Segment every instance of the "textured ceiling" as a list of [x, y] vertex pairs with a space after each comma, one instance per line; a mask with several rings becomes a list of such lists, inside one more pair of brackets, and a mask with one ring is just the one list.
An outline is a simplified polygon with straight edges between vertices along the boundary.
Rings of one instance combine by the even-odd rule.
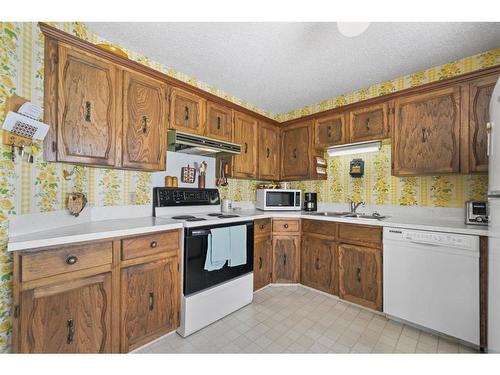
[[335, 23], [135, 23], [110, 22], [106, 23], [86, 23], [90, 30], [105, 39], [137, 52], [250, 103], [262, 109], [278, 114], [377, 83], [465, 57], [500, 46], [500, 23], [372, 23], [364, 34], [350, 39], [339, 34]]

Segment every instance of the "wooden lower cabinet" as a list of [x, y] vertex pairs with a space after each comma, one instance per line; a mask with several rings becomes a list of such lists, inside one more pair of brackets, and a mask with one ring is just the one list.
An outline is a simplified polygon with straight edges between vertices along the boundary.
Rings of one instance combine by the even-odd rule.
[[320, 236], [308, 234], [303, 234], [301, 246], [301, 284], [332, 294], [337, 294], [338, 286], [338, 279], [336, 253], [336, 241]]
[[254, 263], [253, 267], [254, 281], [254, 291], [262, 288], [267, 285], [271, 283], [272, 279], [272, 259], [273, 261], [272, 252], [273, 251], [272, 244], [272, 237], [270, 234], [265, 236], [256, 236], [254, 240]]
[[111, 272], [85, 278], [77, 278], [69, 282], [64, 282], [22, 291], [20, 299], [21, 306], [20, 310], [19, 343], [21, 353], [111, 353]]
[[298, 283], [300, 278], [300, 235], [290, 235], [273, 235], [272, 245], [273, 249], [273, 262], [272, 279], [273, 283]]
[[162, 260], [136, 265], [121, 270], [121, 316], [122, 352], [128, 352], [159, 336], [176, 329], [178, 325], [179, 297], [178, 283], [174, 282], [178, 279], [177, 257], [172, 257]]
[[339, 296], [344, 299], [382, 312], [382, 251], [381, 249], [341, 243], [338, 247], [339, 275]]

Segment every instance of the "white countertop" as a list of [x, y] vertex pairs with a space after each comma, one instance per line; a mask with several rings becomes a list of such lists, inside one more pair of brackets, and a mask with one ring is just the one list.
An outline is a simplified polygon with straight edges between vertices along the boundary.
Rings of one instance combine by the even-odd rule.
[[[183, 222], [171, 219], [167, 216], [161, 217], [142, 217], [107, 220], [92, 220], [68, 226], [62, 226], [52, 229], [17, 235], [9, 238], [8, 251], [24, 250], [87, 241], [141, 234], [181, 228], [215, 224], [223, 224], [265, 218], [299, 218], [325, 221], [401, 228], [483, 236], [488, 236], [488, 227], [465, 225], [462, 221], [445, 218], [422, 218], [421, 216], [395, 215], [381, 220], [318, 216], [303, 212], [289, 211], [263, 211], [252, 209], [234, 210], [240, 217], [224, 219], [217, 219], [201, 222]], [[183, 214], [190, 214], [195, 216], [206, 215], [207, 212], [198, 212], [183, 211]]]
[[90, 221], [68, 226], [63, 226], [58, 228], [25, 234], [9, 238], [8, 251], [13, 251], [31, 249], [50, 246], [118, 237], [182, 228], [183, 224], [178, 221], [166, 219], [150, 217], [138, 217], [132, 218], [94, 221]]

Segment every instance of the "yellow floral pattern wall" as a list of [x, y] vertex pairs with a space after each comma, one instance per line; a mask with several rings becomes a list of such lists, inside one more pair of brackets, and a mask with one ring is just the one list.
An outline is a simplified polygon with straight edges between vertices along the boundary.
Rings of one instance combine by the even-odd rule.
[[[9, 342], [11, 330], [10, 313], [12, 286], [12, 259], [6, 251], [8, 235], [8, 215], [13, 215], [60, 210], [65, 208], [67, 194], [73, 191], [85, 192], [91, 206], [109, 206], [127, 204], [150, 204], [152, 178], [151, 173], [105, 169], [44, 162], [41, 151], [36, 152], [34, 164], [21, 162], [18, 157], [13, 163], [10, 149], [0, 144], [0, 353], [9, 351]], [[385, 143], [380, 153], [363, 156], [366, 163], [367, 174], [361, 179], [352, 180], [348, 174], [348, 163], [352, 157], [332, 158], [328, 160], [328, 181], [294, 183], [305, 191], [318, 191], [321, 202], [346, 202], [350, 199], [382, 204], [463, 207], [463, 200], [484, 198], [488, 181], [485, 175], [396, 178], [390, 176], [390, 145]], [[275, 114], [265, 111], [195, 79], [134, 52], [124, 49], [130, 58], [202, 89], [278, 121], [284, 121], [410, 87], [486, 67], [500, 64], [500, 48], [491, 51], [376, 85], [331, 99], [284, 114]], [[39, 104], [43, 104], [43, 37], [36, 23], [18, 23], [0, 22], [0, 124], [6, 116], [5, 102], [10, 95], [17, 94]], [[239, 180], [230, 179], [228, 186], [221, 189], [221, 195], [238, 201], [254, 201], [257, 181]], [[106, 42], [89, 32], [82, 23], [59, 23], [53, 25], [80, 38], [96, 43]], [[74, 171], [69, 181], [63, 178], [64, 169]]]

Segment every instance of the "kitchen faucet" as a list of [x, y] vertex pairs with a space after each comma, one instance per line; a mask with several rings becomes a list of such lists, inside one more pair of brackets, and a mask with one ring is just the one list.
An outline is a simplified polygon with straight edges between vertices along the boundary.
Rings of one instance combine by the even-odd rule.
[[356, 213], [357, 208], [361, 205], [365, 206], [365, 202], [361, 201], [362, 202], [355, 203], [354, 201], [350, 201], [350, 211], [352, 214]]

